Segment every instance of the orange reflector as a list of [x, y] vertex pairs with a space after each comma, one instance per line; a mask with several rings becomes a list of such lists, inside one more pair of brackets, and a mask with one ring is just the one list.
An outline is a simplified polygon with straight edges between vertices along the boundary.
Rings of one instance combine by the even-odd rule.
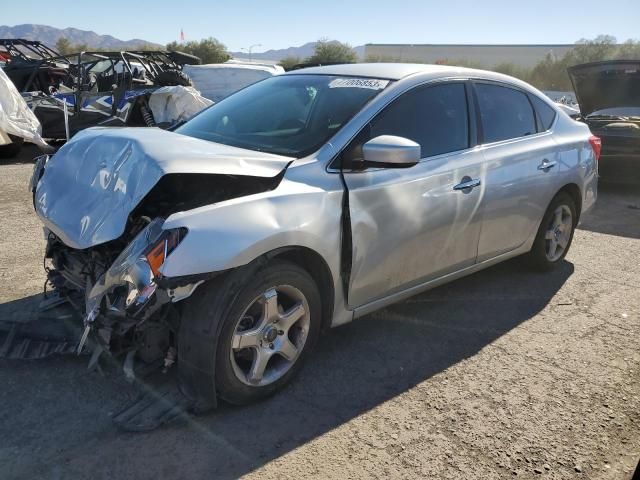
[[166, 240], [160, 242], [147, 253], [146, 257], [150, 267], [155, 277], [157, 277], [160, 275], [159, 270], [164, 262], [165, 248]]

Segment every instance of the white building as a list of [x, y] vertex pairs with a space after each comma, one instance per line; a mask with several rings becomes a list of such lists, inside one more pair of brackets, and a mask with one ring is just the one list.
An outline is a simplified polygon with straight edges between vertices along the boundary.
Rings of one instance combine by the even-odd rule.
[[549, 44], [545, 45], [490, 45], [434, 44], [366, 44], [365, 49], [365, 58], [375, 59], [379, 61], [403, 61], [434, 64], [443, 63], [454, 63], [459, 60], [482, 67], [491, 67], [503, 63], [510, 63], [523, 67], [530, 68], [534, 66], [549, 54], [556, 58], [561, 58], [566, 52], [576, 46], [572, 44], [554, 45]]

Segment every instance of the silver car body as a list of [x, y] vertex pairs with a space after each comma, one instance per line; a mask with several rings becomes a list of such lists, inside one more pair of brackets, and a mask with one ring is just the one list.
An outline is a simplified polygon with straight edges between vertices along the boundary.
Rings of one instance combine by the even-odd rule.
[[[180, 147], [170, 147], [177, 134], [144, 129], [127, 134], [138, 162], [115, 161], [107, 154], [100, 156], [103, 167], [88, 169], [86, 175], [97, 178], [100, 168], [108, 170], [106, 184], [115, 185], [119, 180], [131, 194], [138, 186], [138, 193], [111, 199], [118, 208], [99, 207], [96, 202], [70, 202], [61, 206], [56, 217], [52, 199], [65, 183], [55, 187], [55, 156], [38, 185], [35, 198], [37, 212], [50, 229], [72, 247], [83, 248], [120, 236], [126, 218], [139, 199], [164, 172], [237, 171], [241, 168], [244, 175], [271, 175], [284, 169], [284, 177], [275, 189], [171, 214], [164, 223], [162, 229], [187, 228], [189, 233], [166, 260], [161, 270], [164, 277], [181, 277], [236, 268], [278, 249], [294, 247], [304, 249], [321, 258], [330, 272], [333, 288], [332, 325], [339, 325], [407, 297], [529, 251], [545, 211], [556, 193], [566, 187], [577, 195], [583, 212], [594, 204], [597, 192], [597, 163], [589, 141], [589, 128], [571, 119], [540, 92], [524, 82], [497, 73], [453, 67], [405, 64], [353, 64], [303, 69], [285, 75], [311, 74], [368, 77], [393, 81], [314, 154], [298, 159], [260, 154], [191, 138], [179, 141]], [[346, 277], [342, 264], [344, 187], [339, 171], [332, 167], [332, 161], [376, 114], [405, 92], [422, 85], [439, 82], [463, 81], [473, 79], [502, 83], [536, 95], [558, 113], [550, 131], [427, 158], [407, 169], [379, 168], [343, 172], [348, 191], [352, 251], [350, 271]], [[142, 166], [155, 173], [142, 184], [127, 173]], [[479, 181], [475, 189], [462, 191], [452, 188], [467, 178]], [[109, 226], [92, 230], [81, 222], [97, 217], [98, 223], [106, 221]], [[75, 168], [93, 159], [76, 151], [80, 159], [61, 168]], [[203, 160], [208, 156], [229, 159], [215, 167]], [[59, 180], [76, 172], [59, 172]], [[90, 143], [92, 132], [83, 140]]]

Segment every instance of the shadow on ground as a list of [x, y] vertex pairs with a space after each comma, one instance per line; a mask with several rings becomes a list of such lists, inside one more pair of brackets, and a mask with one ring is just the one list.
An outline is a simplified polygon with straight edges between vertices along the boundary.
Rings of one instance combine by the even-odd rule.
[[29, 163], [33, 163], [33, 159], [38, 156], [42, 155], [44, 153], [37, 146], [33, 144], [25, 143], [16, 157], [12, 158], [0, 158], [0, 165], [20, 164]]
[[[0, 414], [5, 446], [0, 451], [0, 463], [8, 476], [69, 478], [99, 472], [95, 478], [118, 478], [132, 476], [139, 478], [236, 478], [330, 431], [468, 357], [540, 312], [573, 273], [574, 266], [566, 261], [554, 272], [544, 275], [527, 272], [517, 259], [415, 297], [332, 331], [323, 337], [302, 373], [287, 389], [269, 400], [247, 407], [221, 406], [217, 411], [203, 416], [180, 420], [148, 434], [127, 434], [119, 431], [110, 423], [109, 415], [126, 404], [135, 393], [114, 370], [103, 379], [98, 373], [85, 373], [86, 359], [61, 358], [40, 362], [0, 361], [0, 380], [5, 386], [0, 396], [3, 409]], [[0, 304], [0, 318], [15, 317], [17, 310], [28, 310], [39, 297]], [[26, 454], [35, 449], [39, 455]]]
[[582, 217], [579, 229], [612, 235], [634, 238], [640, 238], [640, 185], [626, 185], [600, 182], [598, 199], [594, 208]]

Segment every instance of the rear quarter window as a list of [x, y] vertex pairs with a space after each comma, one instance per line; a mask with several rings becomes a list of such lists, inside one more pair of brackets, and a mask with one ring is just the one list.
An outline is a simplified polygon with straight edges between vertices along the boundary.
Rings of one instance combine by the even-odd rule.
[[541, 131], [546, 131], [550, 129], [553, 124], [556, 116], [556, 111], [540, 98], [534, 95], [530, 95], [531, 101], [538, 115], [541, 125]]

